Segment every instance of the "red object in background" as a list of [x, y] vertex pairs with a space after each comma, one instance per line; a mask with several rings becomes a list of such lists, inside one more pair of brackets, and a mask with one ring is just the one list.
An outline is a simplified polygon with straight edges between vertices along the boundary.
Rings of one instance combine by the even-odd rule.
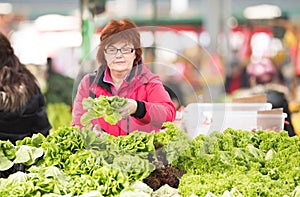
[[251, 41], [252, 37], [254, 34], [263, 32], [269, 35], [269, 36], [273, 36], [273, 33], [271, 27], [260, 25], [252, 26], [245, 25], [247, 26], [239, 26], [231, 30], [234, 32], [240, 32], [243, 34], [244, 38], [244, 42], [241, 48], [239, 49], [238, 56], [241, 61], [249, 61], [252, 54]]
[[232, 93], [236, 90], [240, 89], [241, 87], [241, 83], [240, 76], [235, 76], [231, 78], [229, 86], [227, 91], [230, 95]]
[[300, 50], [297, 44], [296, 45], [291, 47], [290, 49], [291, 59], [295, 66], [295, 71], [296, 75], [300, 75]]
[[250, 56], [251, 56], [252, 52], [250, 44], [250, 40], [251, 40], [252, 33], [251, 29], [250, 29], [246, 27], [240, 27], [233, 30], [234, 31], [240, 31], [244, 36], [244, 42], [242, 46], [239, 50], [238, 54], [239, 58], [241, 61], [245, 61], [249, 60]]

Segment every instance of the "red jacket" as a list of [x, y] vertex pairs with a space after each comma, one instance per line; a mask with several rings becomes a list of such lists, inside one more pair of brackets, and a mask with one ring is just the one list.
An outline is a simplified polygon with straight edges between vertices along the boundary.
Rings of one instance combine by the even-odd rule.
[[[144, 102], [146, 110], [146, 113], [144, 117], [139, 119], [132, 116], [125, 117], [115, 125], [110, 125], [109, 123], [105, 122], [103, 118], [95, 119], [92, 124], [99, 124], [104, 131], [115, 136], [125, 135], [136, 130], [145, 132], [158, 131], [161, 129], [163, 123], [169, 121], [174, 121], [176, 114], [176, 109], [168, 94], [165, 90], [159, 76], [152, 73], [144, 65], [140, 64], [138, 65], [134, 65], [130, 73], [118, 89], [116, 95], [120, 97], [125, 97]], [[80, 117], [86, 112], [82, 107], [82, 99], [88, 97], [91, 90], [98, 98], [100, 95], [113, 96], [110, 86], [110, 84], [103, 81], [105, 66], [100, 67], [92, 84], [90, 86], [90, 79], [89, 74], [85, 75], [81, 81], [73, 104], [72, 117], [72, 126], [78, 125], [76, 126], [83, 127], [80, 123]]]

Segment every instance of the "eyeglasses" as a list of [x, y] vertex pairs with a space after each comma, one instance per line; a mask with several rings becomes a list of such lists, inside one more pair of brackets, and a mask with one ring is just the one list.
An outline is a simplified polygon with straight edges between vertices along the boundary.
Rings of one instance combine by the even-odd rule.
[[106, 54], [110, 54], [115, 55], [118, 53], [119, 50], [122, 54], [129, 54], [133, 52], [135, 50], [132, 48], [127, 47], [118, 49], [113, 47], [108, 47], [110, 48], [104, 49], [104, 50]]

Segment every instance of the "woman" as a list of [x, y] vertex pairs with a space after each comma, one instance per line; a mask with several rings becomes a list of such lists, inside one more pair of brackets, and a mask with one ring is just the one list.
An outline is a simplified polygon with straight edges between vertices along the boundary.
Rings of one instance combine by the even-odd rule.
[[128, 98], [128, 104], [118, 110], [123, 117], [116, 125], [111, 125], [104, 121], [103, 118], [96, 119], [93, 123], [95, 127], [115, 136], [125, 135], [133, 131], [137, 130], [146, 132], [157, 131], [161, 129], [163, 123], [169, 121], [174, 121], [176, 114], [176, 110], [174, 105], [164, 87], [159, 77], [150, 72], [142, 63], [142, 51], [140, 41], [140, 35], [137, 30], [135, 24], [131, 21], [126, 19], [120, 21], [112, 20], [105, 26], [101, 33], [99, 48], [97, 54], [97, 60], [100, 65], [94, 79], [90, 84], [90, 79], [89, 74], [84, 76], [79, 85], [76, 97], [75, 98], [72, 113], [72, 124], [81, 127], [80, 120], [81, 116], [85, 113], [82, 106], [82, 99], [90, 96], [90, 90], [97, 98], [101, 95], [108, 96], [116, 96]]
[[26, 137], [30, 137], [35, 133], [40, 133], [46, 136], [49, 134], [49, 130], [52, 128], [47, 117], [44, 97], [41, 93], [40, 89], [33, 74], [22, 64], [14, 53], [14, 51], [7, 37], [0, 33], [0, 140], [9, 140], [13, 143]]

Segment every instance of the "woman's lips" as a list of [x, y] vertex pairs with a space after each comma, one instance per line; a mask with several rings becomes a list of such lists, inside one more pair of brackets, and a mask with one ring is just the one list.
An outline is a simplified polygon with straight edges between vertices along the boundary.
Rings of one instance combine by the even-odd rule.
[[126, 62], [122, 61], [117, 61], [119, 62], [115, 62], [115, 64], [124, 64]]

